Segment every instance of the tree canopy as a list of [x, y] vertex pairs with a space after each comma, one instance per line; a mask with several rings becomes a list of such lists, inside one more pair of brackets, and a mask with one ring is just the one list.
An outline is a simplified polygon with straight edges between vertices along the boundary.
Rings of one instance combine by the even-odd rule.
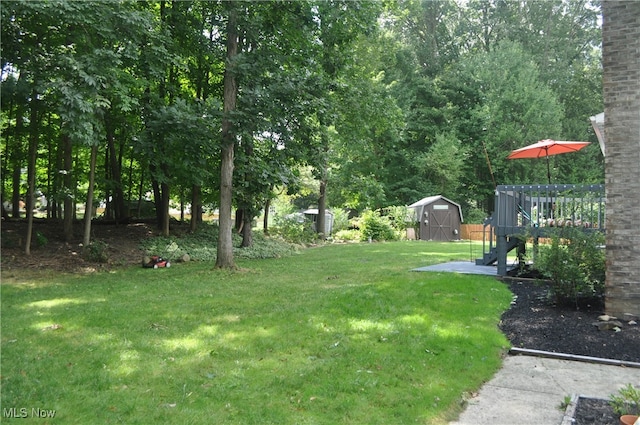
[[[194, 230], [204, 209], [219, 210], [225, 252], [229, 252], [231, 209], [240, 212], [235, 228], [243, 230], [244, 244], [251, 245], [251, 224], [279, 190], [295, 191], [307, 169], [318, 183], [311, 202], [322, 211], [329, 207], [355, 211], [407, 204], [428, 195], [441, 194], [462, 204], [464, 209], [489, 213], [495, 184], [545, 183], [546, 168], [540, 160], [506, 161], [511, 150], [545, 138], [596, 141], [588, 118], [602, 111], [599, 6], [598, 0], [502, 1], [497, 0], [295, 1], [248, 2], [162, 1], [77, 2], [68, 0], [41, 2], [9, 0], [1, 2], [2, 132], [2, 197], [5, 206], [17, 216], [21, 199], [32, 212], [37, 192], [47, 196], [47, 217], [72, 222], [78, 204], [94, 200], [105, 208], [103, 219], [125, 222], [138, 214], [145, 200], [153, 203], [158, 227], [168, 235], [171, 206], [190, 206]], [[604, 180], [603, 159], [596, 142], [578, 154], [551, 158], [555, 183], [600, 183]], [[232, 257], [219, 266], [233, 266]]]

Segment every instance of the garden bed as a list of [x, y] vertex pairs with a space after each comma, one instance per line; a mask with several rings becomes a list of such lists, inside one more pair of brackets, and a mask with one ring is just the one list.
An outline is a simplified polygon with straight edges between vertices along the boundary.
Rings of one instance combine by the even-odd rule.
[[[511, 308], [503, 314], [500, 324], [501, 329], [509, 339], [513, 347], [532, 349], [551, 352], [616, 360], [627, 362], [640, 362], [640, 326], [623, 322], [620, 331], [608, 330], [600, 330], [595, 324], [604, 311], [603, 301], [596, 299], [584, 300], [572, 305], [556, 305], [549, 296], [549, 284], [531, 279], [511, 279], [506, 280], [514, 296], [514, 302]], [[573, 425], [619, 425], [619, 419], [607, 400], [579, 397], [573, 408]]]

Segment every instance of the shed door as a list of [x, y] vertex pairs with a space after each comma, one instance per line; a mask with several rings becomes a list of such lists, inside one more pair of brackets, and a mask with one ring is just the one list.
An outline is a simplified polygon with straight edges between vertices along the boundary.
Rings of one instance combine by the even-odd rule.
[[453, 234], [453, 226], [452, 222], [453, 218], [452, 214], [454, 210], [448, 204], [440, 205], [436, 204], [432, 206], [431, 211], [429, 225], [429, 239], [440, 241], [451, 241]]

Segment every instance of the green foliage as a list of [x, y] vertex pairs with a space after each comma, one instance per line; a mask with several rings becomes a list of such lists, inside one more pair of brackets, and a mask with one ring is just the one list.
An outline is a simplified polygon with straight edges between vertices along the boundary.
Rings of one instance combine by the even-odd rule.
[[558, 301], [576, 301], [581, 297], [600, 297], [604, 296], [605, 270], [605, 254], [601, 247], [604, 241], [604, 235], [600, 232], [587, 232], [574, 228], [562, 228], [555, 231], [551, 238], [551, 244], [539, 246], [539, 254], [535, 266], [544, 276], [552, 281], [552, 294]]
[[484, 220], [487, 216], [486, 212], [476, 207], [469, 207], [463, 216], [465, 224], [482, 224]]
[[616, 394], [612, 394], [610, 397], [610, 404], [614, 410], [619, 415], [640, 415], [640, 388], [636, 388], [631, 384], [629, 383]]
[[271, 233], [280, 237], [288, 242], [296, 244], [305, 244], [312, 243], [317, 240], [317, 235], [314, 229], [312, 222], [299, 213], [295, 213], [284, 216], [278, 216], [274, 219], [276, 225], [271, 227]]
[[380, 210], [372, 211], [374, 210], [368, 210], [363, 213], [358, 221], [361, 234], [361, 241], [389, 241], [398, 239], [398, 238], [394, 229], [391, 221], [388, 216], [381, 215]]
[[342, 230], [346, 230], [350, 225], [349, 215], [347, 211], [342, 209], [337, 208], [330, 211], [333, 215], [333, 225], [332, 230], [334, 234]]
[[102, 241], [97, 240], [90, 243], [88, 246], [84, 247], [82, 254], [86, 260], [101, 263], [107, 263], [109, 259], [108, 251], [109, 245]]
[[47, 245], [48, 244], [48, 240], [45, 235], [40, 232], [36, 232], [36, 245], [39, 247], [43, 247]]
[[344, 229], [336, 232], [333, 237], [335, 241], [356, 242], [362, 240], [362, 235], [359, 229]]
[[275, 237], [268, 237], [260, 232], [255, 232], [253, 236], [253, 246], [246, 248], [234, 248], [234, 254], [236, 258], [249, 259], [256, 259], [279, 258], [290, 256], [298, 251], [298, 246], [300, 245]]
[[[158, 255], [166, 259], [173, 261], [180, 259], [184, 254], [188, 254], [191, 260], [198, 261], [215, 261], [217, 253], [218, 231], [217, 225], [210, 224], [202, 226], [194, 233], [177, 233], [167, 237], [161, 236], [146, 239], [142, 243], [142, 247], [148, 255]], [[268, 237], [256, 231], [253, 236], [253, 246], [248, 248], [240, 248], [241, 238], [238, 234], [233, 233], [234, 256], [241, 258], [277, 258], [290, 255], [296, 251], [296, 247], [290, 243], [277, 237]]]
[[572, 398], [572, 397], [568, 395], [564, 397], [563, 400], [558, 407], [562, 412], [566, 411], [567, 407], [571, 404]]
[[384, 214], [389, 220], [391, 225], [396, 231], [401, 233], [405, 231], [410, 225], [413, 225], [413, 210], [408, 209], [406, 206], [390, 206], [383, 209]]
[[[235, 112], [229, 116], [238, 140], [235, 162], [234, 202], [257, 212], [277, 185], [304, 196], [302, 209], [318, 199], [318, 193], [301, 185], [300, 167], [313, 167], [317, 176], [326, 173], [328, 205], [361, 211], [410, 202], [436, 192], [487, 211], [495, 188], [488, 168], [492, 165], [496, 183], [534, 183], [546, 181], [545, 163], [535, 160], [505, 161], [509, 150], [545, 137], [596, 141], [587, 117], [603, 109], [600, 48], [599, 1], [569, 2], [436, 2], [411, 0], [398, 2], [343, 1], [329, 2], [250, 2], [234, 7], [244, 42], [233, 64], [240, 94]], [[23, 168], [29, 133], [40, 140], [35, 182], [51, 200], [78, 197], [86, 190], [88, 145], [100, 145], [97, 169], [111, 171], [99, 174], [97, 184], [101, 199], [110, 197], [115, 187], [130, 197], [152, 191], [151, 178], [170, 185], [170, 195], [185, 201], [193, 185], [200, 186], [204, 203], [217, 198], [222, 101], [226, 30], [230, 2], [42, 2], [5, 0], [2, 6], [3, 73], [1, 122], [4, 176]], [[596, 143], [579, 153], [550, 158], [554, 182], [597, 182], [603, 178], [603, 160]], [[65, 193], [56, 161], [65, 135], [75, 142], [71, 189]], [[25, 192], [25, 184], [6, 179], [2, 193]], [[464, 215], [469, 223], [482, 220], [480, 213]], [[109, 159], [130, 169], [115, 170]], [[335, 220], [333, 229], [342, 230], [342, 221]]]

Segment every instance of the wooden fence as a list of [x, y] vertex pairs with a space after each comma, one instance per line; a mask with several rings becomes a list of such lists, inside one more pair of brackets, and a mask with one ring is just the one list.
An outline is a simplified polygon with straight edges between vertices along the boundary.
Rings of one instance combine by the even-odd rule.
[[461, 224], [461, 239], [466, 240], [471, 240], [482, 241], [483, 237], [483, 224]]

